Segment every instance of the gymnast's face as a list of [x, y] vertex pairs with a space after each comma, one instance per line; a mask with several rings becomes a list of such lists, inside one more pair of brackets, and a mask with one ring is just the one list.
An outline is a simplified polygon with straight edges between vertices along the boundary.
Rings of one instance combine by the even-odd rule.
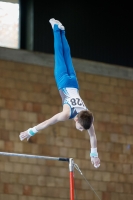
[[84, 129], [78, 121], [78, 118], [76, 117], [74, 118], [76, 129], [80, 131], [83, 131]]

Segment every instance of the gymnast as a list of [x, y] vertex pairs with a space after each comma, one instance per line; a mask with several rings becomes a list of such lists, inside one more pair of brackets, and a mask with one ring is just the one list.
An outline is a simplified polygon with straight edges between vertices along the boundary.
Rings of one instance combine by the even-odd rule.
[[71, 57], [70, 48], [65, 35], [65, 28], [61, 23], [61, 22], [53, 18], [49, 20], [53, 30], [54, 40], [55, 64], [54, 71], [55, 80], [62, 100], [63, 107], [62, 112], [59, 113], [55, 115], [49, 119], [23, 132], [21, 132], [19, 136], [21, 141], [25, 139], [29, 140], [30, 137], [33, 136], [39, 131], [48, 127], [49, 126], [61, 121], [65, 121], [70, 119], [74, 119], [76, 129], [80, 131], [87, 130], [88, 133], [90, 137], [91, 151], [90, 150], [91, 163], [95, 166], [93, 167], [98, 168], [100, 165], [100, 160], [98, 156], [97, 147], [97, 140], [93, 123], [94, 123], [94, 118], [92, 113], [85, 105], [79, 94], [79, 87], [78, 82], [75, 71], [73, 66]]

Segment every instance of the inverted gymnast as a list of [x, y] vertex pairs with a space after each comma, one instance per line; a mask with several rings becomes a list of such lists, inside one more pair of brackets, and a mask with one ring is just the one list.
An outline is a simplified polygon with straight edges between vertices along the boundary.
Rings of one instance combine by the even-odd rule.
[[65, 35], [65, 29], [63, 25], [58, 21], [53, 18], [49, 20], [53, 30], [54, 40], [55, 62], [54, 74], [57, 86], [62, 99], [63, 108], [62, 112], [59, 113], [55, 115], [49, 119], [39, 124], [34, 127], [27, 130], [23, 132], [21, 132], [19, 136], [21, 141], [25, 139], [27, 139], [27, 140], [32, 136], [33, 136], [39, 131], [49, 126], [61, 121], [65, 121], [70, 119], [74, 119], [76, 128], [80, 131], [87, 130], [87, 133], [88, 131], [90, 137], [91, 151], [90, 153], [91, 161], [95, 168], [98, 168], [100, 165], [100, 159], [98, 158], [97, 145], [97, 139], [95, 133], [94, 124], [93, 126], [94, 118], [92, 112], [89, 111], [85, 105], [79, 94], [79, 87], [75, 71], [73, 66], [70, 52], [70, 48]]

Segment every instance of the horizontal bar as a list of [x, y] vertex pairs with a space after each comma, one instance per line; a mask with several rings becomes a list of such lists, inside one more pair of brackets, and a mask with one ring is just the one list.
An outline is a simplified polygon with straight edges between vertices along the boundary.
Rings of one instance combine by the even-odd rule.
[[12, 153], [4, 152], [0, 152], [0, 155], [7, 156], [15, 156], [29, 158], [45, 159], [50, 160], [65, 161], [69, 162], [69, 158], [65, 158], [55, 157], [46, 156], [32, 155], [24, 154]]

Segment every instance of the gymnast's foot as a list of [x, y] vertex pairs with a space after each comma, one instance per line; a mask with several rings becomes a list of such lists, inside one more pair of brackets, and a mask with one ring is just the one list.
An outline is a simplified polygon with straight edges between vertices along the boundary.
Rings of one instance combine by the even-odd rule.
[[54, 27], [54, 25], [57, 24], [59, 29], [64, 30], [65, 30], [65, 28], [61, 23], [60, 21], [56, 20], [53, 18], [52, 17], [49, 21], [53, 29]]

